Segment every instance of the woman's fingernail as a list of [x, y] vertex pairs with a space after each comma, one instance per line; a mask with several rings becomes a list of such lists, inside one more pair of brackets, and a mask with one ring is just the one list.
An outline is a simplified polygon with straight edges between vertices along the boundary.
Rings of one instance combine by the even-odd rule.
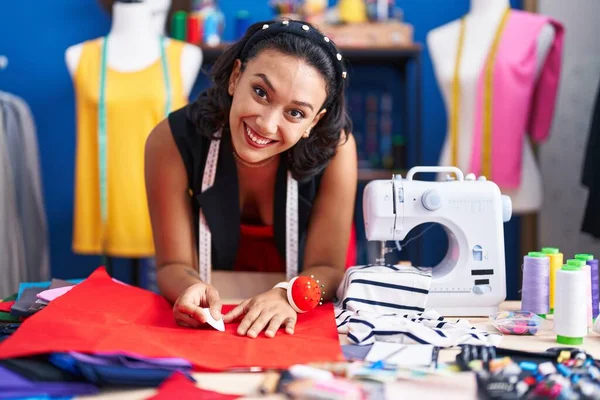
[[248, 337], [249, 336], [253, 338], [257, 337], [256, 336], [255, 332], [253, 331], [249, 331], [248, 333]]
[[267, 335], [265, 336], [272, 337], [274, 336], [274, 332], [271, 330], [267, 330], [265, 334]]

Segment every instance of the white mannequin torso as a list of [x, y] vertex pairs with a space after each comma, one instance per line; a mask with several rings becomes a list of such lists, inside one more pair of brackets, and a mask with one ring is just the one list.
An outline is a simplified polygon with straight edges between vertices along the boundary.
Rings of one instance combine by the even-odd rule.
[[[470, 172], [469, 167], [474, 128], [478, 79], [504, 12], [510, 5], [508, 0], [471, 0], [471, 9], [466, 17], [466, 21], [461, 65], [459, 75], [461, 91], [458, 134], [458, 167], [466, 173]], [[433, 64], [435, 73], [447, 110], [451, 110], [452, 85], [460, 32], [460, 20], [456, 20], [428, 32], [427, 43]], [[511, 197], [514, 212], [519, 214], [541, 209], [543, 194], [541, 173], [536, 161], [530, 141], [525, 139], [523, 147], [521, 185], [516, 189], [501, 188], [503, 193]], [[547, 23], [541, 31], [537, 41], [537, 61], [536, 78], [538, 77], [547, 56], [555, 35], [554, 27]], [[440, 165], [451, 165], [450, 136], [447, 134], [440, 160]]]
[[[122, 72], [132, 72], [141, 70], [150, 66], [160, 58], [160, 50], [159, 39], [162, 32], [163, 20], [154, 16], [160, 11], [153, 9], [151, 2], [133, 3], [123, 3], [116, 1], [113, 6], [111, 29], [109, 35], [109, 43], [107, 55], [107, 65], [112, 69]], [[202, 52], [200, 48], [194, 45], [186, 44], [182, 52], [180, 71], [184, 93], [188, 98], [199, 71], [202, 61]], [[67, 48], [65, 55], [65, 59], [70, 76], [74, 76], [80, 59], [83, 42]], [[163, 6], [169, 3], [164, 0], [153, 0]]]

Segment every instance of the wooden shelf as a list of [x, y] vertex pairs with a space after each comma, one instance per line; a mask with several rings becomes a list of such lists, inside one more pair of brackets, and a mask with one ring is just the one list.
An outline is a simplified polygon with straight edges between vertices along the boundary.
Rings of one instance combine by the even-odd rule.
[[[359, 63], [364, 62], [375, 63], [379, 62], [386, 63], [397, 61], [405, 61], [419, 56], [421, 52], [422, 48], [420, 44], [416, 43], [408, 46], [386, 47], [361, 47], [355, 46], [351, 47], [345, 46], [340, 46], [339, 48], [344, 57], [350, 61]], [[213, 63], [232, 43], [223, 43], [216, 46], [199, 45], [202, 50], [205, 63]]]
[[368, 181], [382, 179], [392, 179], [393, 175], [396, 174], [406, 175], [406, 171], [402, 170], [383, 169], [379, 169], [359, 168], [358, 173], [358, 181]]

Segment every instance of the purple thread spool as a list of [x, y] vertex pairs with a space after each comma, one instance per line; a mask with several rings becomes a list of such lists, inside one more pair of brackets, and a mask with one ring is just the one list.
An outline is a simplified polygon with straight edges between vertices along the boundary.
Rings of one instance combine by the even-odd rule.
[[524, 256], [523, 273], [522, 300], [522, 311], [529, 311], [544, 317], [549, 313], [549, 285], [550, 271], [549, 258], [544, 254], [540, 252], [529, 252], [527, 256]]
[[575, 254], [575, 259], [583, 260], [590, 266], [591, 274], [592, 303], [592, 318], [595, 320], [600, 312], [599, 307], [600, 294], [598, 270], [598, 260], [593, 258], [595, 257], [590, 254]]
[[599, 271], [599, 264], [598, 259], [594, 259], [587, 262], [591, 269], [592, 291], [592, 304], [593, 318], [596, 319], [600, 313], [600, 306], [599, 308], [600, 296]]

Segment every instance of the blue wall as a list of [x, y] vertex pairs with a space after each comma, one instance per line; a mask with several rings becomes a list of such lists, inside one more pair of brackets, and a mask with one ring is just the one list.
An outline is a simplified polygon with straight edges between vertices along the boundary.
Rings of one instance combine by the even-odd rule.
[[[0, 89], [20, 96], [30, 104], [37, 124], [40, 149], [45, 201], [50, 231], [52, 273], [54, 277], [69, 278], [86, 276], [99, 265], [99, 258], [75, 255], [71, 251], [75, 134], [75, 119], [72, 83], [65, 67], [64, 52], [68, 46], [105, 34], [110, 26], [110, 20], [95, 0], [38, 0], [33, 7], [30, 2], [15, 1], [2, 3], [0, 10], [0, 55], [6, 55], [9, 60], [8, 68], [0, 72]], [[424, 46], [423, 61], [423, 150], [422, 159], [425, 164], [436, 164], [446, 131], [446, 115], [440, 94], [435, 81], [429, 56]], [[428, 31], [461, 16], [468, 10], [469, 0], [398, 0], [397, 4], [404, 10], [405, 20], [415, 26], [415, 40], [425, 45], [425, 38]], [[273, 17], [267, 1], [220, 0], [220, 5], [227, 18], [225, 40], [233, 38], [233, 17], [239, 8], [249, 9], [253, 20], [261, 20]], [[508, 259], [516, 259], [512, 243], [519, 245], [515, 223], [507, 226]], [[117, 264], [117, 277], [126, 280], [128, 272], [124, 262]], [[192, 94], [198, 93], [208, 81], [200, 77]], [[518, 6], [519, 1], [512, 0], [513, 6]], [[517, 267], [509, 263], [508, 270]]]

